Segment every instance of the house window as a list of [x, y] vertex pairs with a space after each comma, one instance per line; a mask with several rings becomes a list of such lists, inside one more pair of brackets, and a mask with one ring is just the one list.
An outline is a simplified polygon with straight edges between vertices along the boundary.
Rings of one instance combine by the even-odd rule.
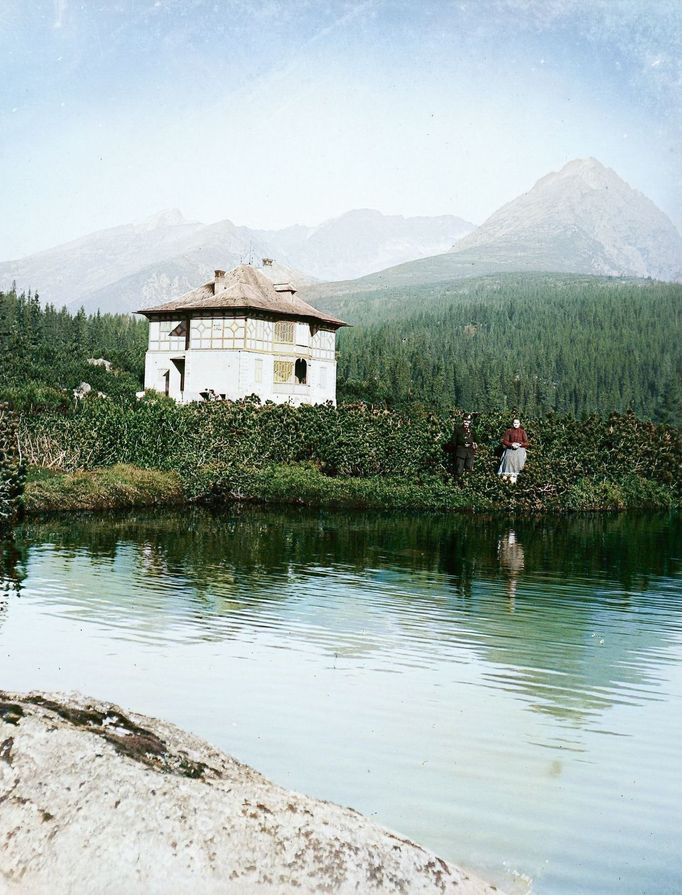
[[291, 380], [294, 370], [294, 364], [290, 361], [275, 361], [274, 366], [274, 383], [279, 384], [286, 383]]
[[307, 380], [307, 362], [303, 359], [300, 358], [296, 360], [295, 365], [294, 372], [297, 383], [302, 384], [306, 384]]
[[275, 342], [286, 343], [294, 343], [295, 325], [293, 321], [278, 321], [275, 323], [274, 334], [274, 338]]
[[255, 358], [254, 374], [255, 382], [261, 384], [263, 379], [263, 358]]
[[185, 349], [189, 348], [189, 337], [190, 329], [188, 320], [182, 320], [169, 334], [169, 338], [184, 339], [184, 345]]

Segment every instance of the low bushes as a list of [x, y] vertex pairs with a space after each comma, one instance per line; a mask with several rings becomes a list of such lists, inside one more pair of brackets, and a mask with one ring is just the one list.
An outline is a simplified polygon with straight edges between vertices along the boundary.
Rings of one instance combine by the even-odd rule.
[[19, 452], [18, 417], [5, 406], [0, 404], [0, 531], [9, 527], [19, 514], [20, 510], [25, 477], [25, 469]]
[[540, 511], [645, 506], [668, 507], [681, 503], [682, 431], [640, 420], [629, 414], [581, 420], [555, 416], [523, 421], [531, 443], [526, 467], [515, 487], [496, 476], [500, 436], [510, 422], [506, 415], [482, 414], [475, 425], [479, 444], [475, 470], [456, 486], [449, 482], [448, 457], [441, 449], [461, 415], [455, 412], [441, 415], [417, 409], [405, 414], [361, 404], [304, 406], [261, 404], [256, 400], [178, 405], [164, 398], [150, 397], [131, 407], [102, 399], [85, 400], [73, 413], [23, 417], [19, 439], [25, 456], [32, 464], [71, 472], [120, 464], [179, 473], [187, 495], [194, 499], [216, 499], [228, 496], [278, 500], [287, 498], [316, 502], [390, 506], [467, 507], [478, 510]]
[[334, 507], [442, 510], [467, 508], [466, 496], [461, 490], [441, 478], [433, 476], [417, 481], [390, 476], [358, 477], [333, 477], [323, 474], [313, 463], [297, 464], [272, 464], [259, 468], [229, 467], [218, 465], [202, 468], [186, 480], [186, 492], [189, 499], [221, 502], [228, 500], [250, 500], [262, 502]]

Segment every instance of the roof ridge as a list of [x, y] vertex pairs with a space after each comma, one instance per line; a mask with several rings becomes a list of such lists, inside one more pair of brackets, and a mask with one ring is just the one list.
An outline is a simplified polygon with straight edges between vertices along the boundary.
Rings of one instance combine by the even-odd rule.
[[[182, 311], [203, 310], [221, 310], [238, 309], [262, 311], [287, 316], [311, 318], [326, 322], [338, 327], [349, 325], [338, 318], [320, 311], [297, 296], [293, 286], [288, 290], [277, 291], [274, 284], [260, 271], [250, 265], [240, 264], [226, 272], [216, 271], [219, 276], [183, 294], [177, 298], [159, 305], [141, 309], [137, 312], [146, 316]], [[216, 292], [216, 279], [220, 280], [221, 286]], [[286, 291], [290, 293], [286, 298], [282, 293]]]

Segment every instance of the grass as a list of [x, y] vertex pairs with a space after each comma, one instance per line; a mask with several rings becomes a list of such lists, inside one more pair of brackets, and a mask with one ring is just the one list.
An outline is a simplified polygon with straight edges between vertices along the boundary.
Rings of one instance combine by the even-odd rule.
[[226, 503], [232, 501], [249, 501], [258, 503], [303, 505], [315, 507], [400, 510], [404, 511], [543, 512], [609, 511], [643, 509], [671, 509], [680, 504], [672, 488], [631, 474], [614, 481], [583, 478], [576, 480], [565, 493], [523, 506], [516, 506], [515, 499], [525, 484], [504, 487], [493, 476], [487, 493], [479, 493], [466, 479], [462, 486], [436, 476], [424, 476], [419, 480], [394, 476], [358, 477], [327, 476], [312, 463], [285, 464], [281, 463], [258, 468], [217, 464], [180, 473], [145, 469], [123, 464], [92, 470], [66, 473], [32, 469], [29, 474], [24, 497], [25, 512], [29, 514], [58, 511], [101, 510], [196, 502]]
[[219, 499], [227, 497], [267, 502], [343, 508], [380, 509], [448, 510], [468, 508], [468, 502], [459, 488], [437, 477], [431, 477], [417, 481], [389, 476], [360, 478], [327, 476], [312, 464], [274, 464], [264, 468], [241, 472], [217, 482], [212, 493]]
[[118, 464], [110, 467], [67, 473], [57, 473], [32, 469], [28, 477], [24, 495], [24, 507], [27, 514], [67, 510], [100, 510], [141, 506], [177, 504], [185, 500], [180, 476], [175, 472], [141, 469], [130, 465]]

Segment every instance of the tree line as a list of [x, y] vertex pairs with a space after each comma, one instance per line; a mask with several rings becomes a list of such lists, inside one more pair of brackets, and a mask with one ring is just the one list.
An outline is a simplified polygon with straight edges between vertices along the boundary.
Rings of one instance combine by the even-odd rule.
[[[37, 293], [18, 293], [14, 290], [0, 293], [0, 401], [8, 401], [19, 409], [36, 410], [69, 406], [72, 400], [71, 391], [86, 380], [92, 387], [113, 397], [130, 398], [141, 388], [147, 339], [147, 322], [125, 314], [104, 314], [86, 315], [82, 309], [75, 313], [49, 305], [42, 306]], [[88, 359], [102, 357], [110, 361], [117, 372], [111, 373], [104, 368], [88, 365]]]
[[346, 313], [357, 325], [340, 333], [339, 399], [364, 400], [399, 407], [418, 402], [434, 408], [457, 406], [471, 410], [504, 410], [539, 416], [551, 411], [579, 416], [632, 409], [641, 417], [682, 425], [682, 353], [679, 347], [682, 310], [682, 285], [665, 283], [576, 276], [509, 274], [473, 280], [358, 295], [335, 308], [335, 313]]
[[[640, 417], [682, 426], [682, 353], [679, 348], [682, 286], [666, 283], [551, 274], [508, 274], [440, 284], [386, 290], [344, 298], [333, 310], [357, 324], [339, 333], [338, 397], [340, 402], [363, 401], [397, 409], [418, 405], [440, 411], [452, 408], [542, 416], [550, 411], [577, 416], [632, 410]], [[71, 406], [71, 391], [82, 381], [114, 398], [131, 401], [142, 386], [148, 321], [125, 314], [87, 314], [40, 304], [37, 293], [0, 292], [0, 400], [29, 411]], [[88, 364], [89, 357], [111, 360], [115, 373]]]

